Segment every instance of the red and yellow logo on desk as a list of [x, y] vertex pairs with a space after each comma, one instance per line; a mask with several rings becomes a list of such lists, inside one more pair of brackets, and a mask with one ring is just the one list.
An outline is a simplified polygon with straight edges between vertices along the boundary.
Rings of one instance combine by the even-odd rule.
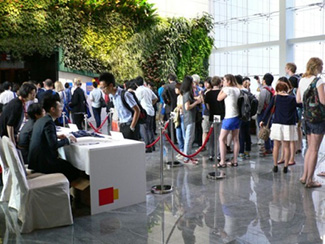
[[115, 189], [112, 187], [108, 188], [102, 189], [99, 190], [99, 206], [110, 204], [115, 202], [113, 201], [119, 199], [119, 189]]

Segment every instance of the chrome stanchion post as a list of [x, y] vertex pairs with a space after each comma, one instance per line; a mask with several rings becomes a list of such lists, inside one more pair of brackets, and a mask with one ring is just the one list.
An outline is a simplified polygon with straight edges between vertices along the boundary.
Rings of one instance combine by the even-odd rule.
[[65, 119], [66, 117], [66, 112], [63, 111], [62, 113], [63, 123], [63, 127], [66, 127]]
[[108, 115], [109, 116], [108, 127], [108, 135], [111, 135], [111, 133], [110, 133], [112, 129], [112, 121], [114, 110], [114, 108], [110, 108]]
[[217, 159], [218, 139], [219, 135], [218, 130], [218, 125], [220, 126], [221, 119], [220, 115], [214, 115], [213, 126], [214, 142], [214, 146], [215, 164], [215, 171], [213, 172], [208, 173], [207, 178], [210, 179], [216, 180], [219, 179], [223, 179], [225, 176], [225, 174], [223, 174], [218, 170], [217, 165], [218, 161]]
[[164, 128], [163, 124], [160, 124], [160, 181], [161, 179], [160, 185], [156, 185], [151, 188], [151, 192], [155, 194], [162, 194], [171, 193], [173, 190], [172, 186], [168, 185], [164, 185], [164, 181], [163, 166], [164, 166], [163, 159], [163, 144]]
[[[166, 165], [167, 163], [167, 168], [174, 167], [179, 167], [183, 165], [180, 162], [176, 161], [175, 160], [175, 156], [173, 148], [171, 148], [171, 156], [172, 160], [167, 162]], [[174, 121], [175, 116], [175, 112], [172, 112], [170, 113], [170, 117], [169, 121], [170, 125], [171, 139], [172, 143], [175, 143], [174, 132], [173, 119]]]
[[89, 130], [88, 129], [88, 118], [87, 114], [84, 114], [85, 127], [85, 131]]

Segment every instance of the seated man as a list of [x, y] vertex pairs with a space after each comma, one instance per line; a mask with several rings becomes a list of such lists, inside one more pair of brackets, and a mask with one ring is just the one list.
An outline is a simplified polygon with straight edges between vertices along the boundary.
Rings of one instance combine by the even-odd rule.
[[20, 132], [18, 140], [18, 148], [21, 150], [25, 165], [26, 164], [28, 164], [28, 154], [29, 146], [34, 124], [38, 119], [43, 117], [45, 113], [42, 107], [39, 103], [34, 103], [29, 106], [28, 109], [27, 113], [29, 118], [27, 122], [23, 127]]
[[59, 157], [57, 149], [62, 146], [67, 145], [71, 142], [76, 142], [76, 138], [72, 136], [72, 135], [68, 138], [63, 135], [58, 138], [56, 134], [56, 128], [54, 122], [54, 120], [60, 117], [62, 112], [62, 107], [59, 99], [54, 95], [44, 97], [43, 103], [43, 107], [46, 113], [46, 115], [36, 121], [34, 125], [29, 148], [28, 163], [29, 161], [29, 169], [39, 172], [47, 174], [54, 173], [61, 173], [65, 175], [68, 179], [70, 183], [79, 177], [79, 170], [74, 167], [67, 161], [60, 158]]

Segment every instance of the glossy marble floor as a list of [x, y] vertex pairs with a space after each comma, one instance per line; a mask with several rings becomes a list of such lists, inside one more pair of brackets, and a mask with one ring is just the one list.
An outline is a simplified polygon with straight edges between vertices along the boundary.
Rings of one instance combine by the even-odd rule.
[[[15, 212], [8, 209], [7, 204], [0, 204], [0, 243], [108, 243], [131, 244], [154, 243], [203, 243], [282, 243], [325, 243], [325, 186], [325, 178], [316, 177], [324, 186], [320, 188], [307, 189], [298, 181], [303, 169], [303, 159], [301, 154], [296, 157], [296, 165], [290, 167], [288, 174], [283, 174], [281, 165], [278, 173], [272, 173], [272, 160], [270, 156], [263, 158], [258, 156], [258, 148], [255, 144], [252, 149], [251, 159], [240, 161], [237, 168], [226, 168], [221, 170], [227, 175], [225, 179], [215, 181], [207, 179], [207, 174], [214, 170], [206, 152], [199, 154], [200, 163], [196, 166], [186, 166], [164, 170], [165, 184], [171, 184], [175, 189], [172, 193], [164, 195], [154, 195], [150, 193], [151, 186], [160, 184], [159, 152], [146, 154], [147, 182], [147, 200], [143, 203], [105, 213], [92, 216], [88, 215], [74, 218], [74, 224], [70, 226], [52, 229], [35, 231], [29, 234], [20, 235], [15, 224], [11, 220], [15, 218]], [[320, 153], [316, 173], [325, 169], [325, 156]]]

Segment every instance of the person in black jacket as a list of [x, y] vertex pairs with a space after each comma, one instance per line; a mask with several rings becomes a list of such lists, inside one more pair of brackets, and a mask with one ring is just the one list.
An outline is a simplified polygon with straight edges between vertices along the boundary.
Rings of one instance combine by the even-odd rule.
[[65, 175], [70, 182], [71, 182], [79, 177], [79, 170], [74, 167], [67, 161], [59, 157], [57, 149], [63, 146], [68, 145], [72, 142], [76, 142], [76, 138], [70, 134], [69, 138], [63, 135], [58, 137], [56, 133], [56, 128], [54, 122], [54, 120], [60, 117], [62, 112], [62, 106], [56, 96], [53, 95], [44, 97], [43, 103], [43, 107], [46, 112], [45, 116], [37, 120], [34, 125], [29, 148], [28, 160], [29, 164], [28, 168], [38, 172], [47, 174], [54, 173], [61, 173]]
[[73, 121], [77, 126], [79, 130], [82, 130], [82, 124], [84, 119], [84, 115], [86, 111], [86, 99], [84, 93], [84, 92], [81, 88], [82, 83], [81, 82], [80, 80], [77, 80], [75, 84], [77, 88], [74, 91], [71, 99], [71, 103], [69, 103], [69, 107], [71, 108], [72, 113], [72, 117]]
[[165, 105], [165, 118], [163, 119], [168, 120], [170, 117], [170, 113], [176, 108], [177, 100], [177, 96], [175, 92], [176, 79], [176, 75], [172, 74], [169, 74], [168, 78], [169, 84], [165, 85], [164, 90], [162, 95]]

